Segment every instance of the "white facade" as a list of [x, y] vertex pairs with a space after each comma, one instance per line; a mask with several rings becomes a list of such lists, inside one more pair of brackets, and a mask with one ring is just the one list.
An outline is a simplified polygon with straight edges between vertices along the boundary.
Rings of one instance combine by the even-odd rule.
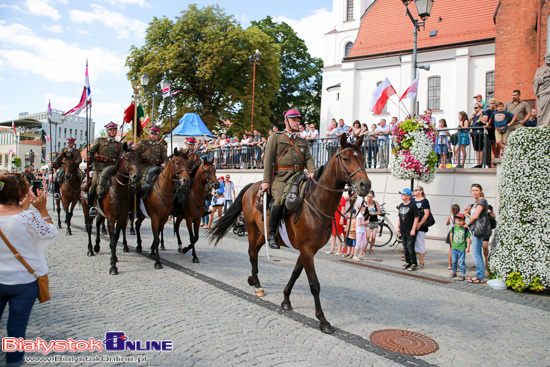
[[[75, 146], [79, 148], [86, 145], [87, 130], [86, 129], [86, 116], [75, 116], [71, 115], [63, 116], [63, 112], [58, 110], [52, 110], [51, 138], [54, 152], [59, 152], [62, 148], [66, 146], [66, 138], [75, 138]], [[28, 113], [26, 112], [18, 114], [20, 119], [29, 118], [42, 122], [42, 128], [49, 137], [50, 135], [50, 126], [48, 123], [48, 115], [47, 110], [43, 112], [35, 113]], [[93, 137], [95, 129], [95, 123], [92, 118], [90, 129], [91, 134], [91, 139], [90, 143], [93, 143]], [[46, 142], [46, 156], [49, 157], [50, 151], [50, 143]]]
[[[389, 56], [353, 61], [343, 61], [343, 45], [351, 35], [351, 30], [338, 40], [338, 32], [326, 34], [326, 50], [333, 52], [324, 59], [320, 130], [324, 134], [331, 119], [343, 119], [349, 126], [355, 119], [369, 126], [384, 117], [388, 122], [395, 115], [401, 122], [413, 108], [413, 102], [409, 99], [398, 107], [399, 98], [412, 82], [412, 54]], [[428, 93], [428, 78], [433, 77], [440, 77], [440, 110], [432, 110], [435, 119], [446, 118], [448, 127], [456, 127], [458, 123], [458, 113], [463, 110], [469, 115], [473, 114], [474, 95], [487, 95], [486, 86], [487, 73], [494, 71], [495, 59], [495, 47], [494, 43], [443, 49], [426, 52], [418, 52], [417, 64], [430, 64], [430, 71], [419, 70], [418, 110], [421, 114], [427, 109]], [[387, 77], [399, 95], [391, 97], [384, 112], [379, 116], [369, 111], [371, 96], [377, 85]], [[345, 0], [334, 0], [335, 19], [346, 4]], [[359, 23], [353, 31], [353, 43], [357, 36]], [[411, 47], [413, 29], [411, 23]], [[345, 22], [339, 25], [345, 27]]]

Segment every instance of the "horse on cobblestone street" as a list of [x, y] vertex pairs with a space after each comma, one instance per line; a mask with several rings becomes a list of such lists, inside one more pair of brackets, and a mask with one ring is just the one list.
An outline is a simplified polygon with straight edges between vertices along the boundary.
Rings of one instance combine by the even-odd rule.
[[[113, 173], [109, 178], [105, 190], [105, 196], [101, 199], [97, 199], [99, 215], [96, 221], [96, 231], [97, 229], [96, 243], [92, 252], [91, 235], [93, 218], [88, 215], [88, 204], [84, 195], [82, 199], [89, 242], [88, 245], [88, 256], [92, 256], [100, 251], [100, 228], [105, 219], [107, 222], [107, 226], [110, 239], [111, 259], [110, 261], [111, 267], [109, 271], [110, 275], [118, 275], [118, 270], [116, 264], [118, 260], [116, 254], [116, 247], [121, 231], [125, 230], [127, 222], [128, 214], [133, 203], [132, 199], [132, 186], [139, 184], [141, 177], [139, 162], [139, 158], [136, 152], [128, 147], [126, 142], [123, 147], [124, 152], [117, 160], [114, 166], [112, 167]], [[123, 252], [129, 252], [127, 245], [123, 247]]]
[[[178, 207], [174, 207], [174, 215], [176, 218], [174, 225], [174, 230], [178, 240], [178, 251], [184, 254], [192, 250], [193, 263], [199, 263], [198, 257], [196, 256], [195, 245], [199, 238], [200, 220], [204, 216], [205, 208], [205, 193], [214, 189], [218, 189], [220, 185], [216, 176], [216, 169], [212, 162], [205, 161], [199, 166], [195, 167], [191, 174], [192, 180], [192, 184], [190, 192], [183, 202], [177, 200]], [[188, 247], [182, 248], [182, 243], [179, 232], [180, 223], [185, 219], [191, 243]]]
[[[314, 263], [314, 256], [327, 242], [330, 237], [333, 218], [346, 184], [360, 196], [365, 197], [371, 189], [371, 184], [365, 169], [365, 159], [360, 149], [363, 141], [363, 136], [354, 144], [347, 143], [345, 133], [340, 139], [340, 149], [336, 152], [325, 166], [318, 169], [313, 180], [309, 182], [310, 188], [305, 195], [302, 205], [301, 213], [297, 219], [297, 213], [287, 214], [284, 218], [289, 240], [293, 247], [299, 251], [299, 256], [289, 281], [284, 290], [284, 298], [281, 306], [283, 310], [291, 310], [290, 294], [295, 283], [304, 268], [305, 269], [315, 304], [316, 316], [320, 322], [320, 329], [326, 333], [333, 333], [334, 329], [324, 316], [319, 298], [320, 286], [316, 273]], [[248, 278], [249, 285], [256, 287], [256, 296], [265, 296], [258, 277], [258, 254], [265, 241], [262, 210], [256, 206], [257, 194], [261, 185], [261, 181], [245, 186], [222, 218], [213, 228], [209, 235], [216, 245], [223, 237], [243, 211], [249, 242], [249, 256], [252, 267], [252, 273]], [[280, 245], [284, 243], [278, 233]], [[265, 220], [270, 221], [268, 216]]]
[[[141, 224], [145, 219], [146, 215], [151, 218], [151, 225], [154, 238], [151, 248], [150, 258], [155, 260], [154, 269], [162, 269], [162, 265], [160, 261], [159, 246], [159, 235], [162, 231], [167, 220], [173, 209], [175, 195], [181, 186], [188, 187], [191, 182], [189, 171], [188, 160], [187, 154], [174, 149], [174, 154], [169, 157], [165, 166], [154, 183], [150, 192], [142, 200], [135, 225], [137, 237], [137, 243], [136, 252], [142, 253], [142, 241], [140, 231]], [[146, 213], [141, 209], [145, 208]]]
[[[81, 189], [81, 178], [78, 170], [78, 166], [72, 156], [66, 156], [63, 160], [62, 165], [64, 169], [64, 178], [60, 188], [61, 194], [61, 200], [65, 214], [65, 222], [67, 225], [66, 235], [72, 235], [71, 224], [74, 208], [79, 201]], [[58, 228], [62, 228], [60, 216], [60, 199], [56, 199], [58, 222]]]

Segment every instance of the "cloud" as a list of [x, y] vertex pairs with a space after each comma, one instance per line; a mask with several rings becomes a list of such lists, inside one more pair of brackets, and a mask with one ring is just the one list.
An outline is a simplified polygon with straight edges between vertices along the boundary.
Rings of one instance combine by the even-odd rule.
[[84, 35], [90, 36], [91, 34], [91, 33], [85, 30], [77, 30], [78, 33]]
[[138, 5], [141, 7], [150, 7], [150, 3], [149, 5], [145, 0], [105, 0], [112, 5], [117, 5], [123, 7], [127, 5]]
[[332, 29], [333, 23], [333, 13], [323, 8], [312, 11], [312, 14], [297, 20], [282, 16], [276, 17], [273, 19], [277, 22], [284, 22], [290, 25], [294, 29], [298, 36], [304, 40], [308, 48], [309, 53], [313, 56], [318, 57], [323, 57], [325, 41], [323, 35]]
[[85, 66], [85, 61], [88, 57], [92, 70], [89, 77], [93, 80], [95, 76], [106, 72], [118, 75], [123, 75], [125, 71], [125, 58], [117, 55], [108, 50], [99, 47], [87, 48], [81, 48], [75, 44], [69, 44], [58, 39], [45, 38], [37, 36], [32, 30], [25, 26], [20, 24], [4, 25], [0, 24], [0, 55], [1, 65], [26, 73], [33, 73], [39, 75], [48, 80], [59, 82], [74, 82], [83, 83]]
[[60, 25], [54, 25], [48, 26], [44, 25], [43, 28], [48, 31], [56, 33], [62, 33], [63, 31], [63, 27]]
[[103, 7], [96, 4], [91, 4], [92, 12], [81, 11], [79, 10], [70, 10], [70, 20], [78, 24], [85, 23], [91, 24], [97, 22], [101, 23], [117, 32], [119, 38], [129, 39], [131, 34], [137, 39], [144, 39], [147, 24], [139, 20], [128, 18], [123, 14], [109, 11]]
[[29, 12], [32, 14], [40, 16], [45, 16], [50, 17], [53, 21], [57, 21], [61, 17], [58, 11], [50, 5], [51, 0], [26, 0], [25, 4]]

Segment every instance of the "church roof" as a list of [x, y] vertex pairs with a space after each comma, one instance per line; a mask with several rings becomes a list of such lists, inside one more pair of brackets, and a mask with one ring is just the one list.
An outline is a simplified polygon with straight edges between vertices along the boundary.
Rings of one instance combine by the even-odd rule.
[[[431, 16], [427, 19], [425, 27], [418, 32], [418, 50], [445, 47], [453, 45], [491, 40], [495, 38], [495, 31], [494, 16], [499, 0], [436, 0], [433, 5]], [[349, 54], [347, 59], [352, 59], [406, 52], [412, 52], [413, 44], [413, 25], [406, 13], [405, 7], [400, 0], [376, 0], [367, 10], [362, 18], [357, 38]], [[409, 8], [414, 18], [420, 20], [414, 2], [410, 3]]]

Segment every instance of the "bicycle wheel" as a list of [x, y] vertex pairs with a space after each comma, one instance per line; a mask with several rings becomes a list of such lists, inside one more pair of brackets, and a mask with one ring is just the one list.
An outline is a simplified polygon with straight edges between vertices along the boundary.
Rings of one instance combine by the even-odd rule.
[[378, 227], [379, 231], [378, 233], [377, 233], [374, 245], [376, 247], [381, 247], [385, 246], [392, 241], [393, 237], [393, 233], [389, 226], [385, 223]]

